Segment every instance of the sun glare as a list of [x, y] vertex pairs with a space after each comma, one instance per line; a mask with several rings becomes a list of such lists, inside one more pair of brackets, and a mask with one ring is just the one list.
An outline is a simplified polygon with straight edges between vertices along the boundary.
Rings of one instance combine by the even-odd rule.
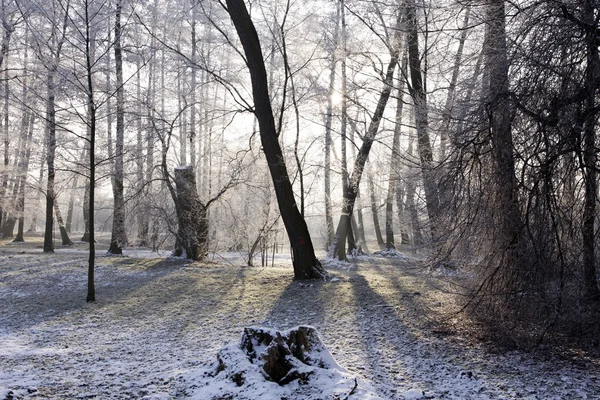
[[332, 94], [331, 98], [331, 102], [333, 106], [337, 106], [341, 104], [342, 100], [342, 96], [340, 93], [336, 92]]

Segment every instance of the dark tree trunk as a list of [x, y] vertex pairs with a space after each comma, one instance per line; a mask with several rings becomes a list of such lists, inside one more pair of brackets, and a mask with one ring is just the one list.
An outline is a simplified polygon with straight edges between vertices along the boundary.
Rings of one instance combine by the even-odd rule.
[[[82, 206], [84, 226], [84, 232], [81, 241], [86, 242], [90, 242], [90, 186], [89, 181], [85, 184], [83, 202]], [[87, 154], [89, 158], [89, 148]]]
[[518, 196], [517, 180], [515, 174], [514, 149], [512, 135], [512, 115], [510, 101], [509, 80], [508, 75], [509, 67], [508, 63], [505, 24], [505, 11], [504, 0], [493, 0], [488, 4], [486, 28], [488, 39], [485, 47], [486, 57], [486, 68], [489, 80], [488, 107], [492, 148], [491, 154], [494, 162], [493, 170], [495, 203], [496, 207], [494, 211], [499, 233], [497, 246], [503, 250], [502, 259], [502, 272], [508, 276], [513, 276], [506, 271], [514, 271], [519, 269], [519, 257], [521, 242], [521, 230], [522, 224]]
[[95, 234], [94, 230], [95, 188], [96, 165], [95, 150], [97, 115], [97, 110], [94, 97], [93, 72], [93, 61], [95, 57], [95, 37], [90, 30], [90, 23], [89, 8], [86, 3], [85, 12], [85, 20], [86, 24], [85, 37], [86, 46], [85, 49], [86, 62], [87, 84], [87, 112], [89, 132], [89, 193], [88, 214], [89, 236], [88, 273], [88, 280], [86, 301], [91, 302], [95, 301]]
[[429, 219], [429, 226], [431, 234], [432, 242], [435, 245], [439, 239], [437, 220], [439, 209], [439, 197], [433, 161], [433, 154], [429, 136], [428, 107], [421, 68], [421, 61], [419, 51], [419, 45], [416, 15], [416, 8], [414, 0], [410, 0], [407, 4], [406, 9], [406, 15], [408, 27], [407, 40], [411, 82], [410, 93], [413, 100], [417, 138], [417, 147], [422, 171], [423, 183], [427, 211]]
[[193, 165], [181, 167], [175, 169], [176, 198], [176, 208], [178, 220], [178, 231], [176, 240], [175, 253], [176, 256], [183, 256], [196, 261], [204, 259], [208, 253], [208, 229], [207, 208], [200, 200], [198, 194], [196, 184], [195, 169]]
[[323, 278], [326, 274], [315, 255], [311, 237], [304, 219], [298, 210], [278, 139], [268, 89], [267, 74], [258, 36], [243, 0], [227, 0], [228, 11], [235, 27], [243, 47], [251, 77], [255, 107], [255, 114], [258, 120], [262, 145], [268, 164], [276, 194], [280, 212], [291, 244], [295, 279]]
[[[586, 87], [587, 91], [585, 107], [587, 111], [584, 123], [583, 141], [583, 152], [585, 191], [582, 232], [583, 240], [583, 270], [584, 274], [583, 291], [583, 298], [588, 301], [592, 300], [600, 301], [600, 290], [598, 286], [596, 262], [596, 232], [595, 228], [596, 210], [598, 189], [597, 176], [598, 161], [597, 156], [597, 144], [596, 121], [598, 112], [596, 103], [598, 75], [600, 71], [600, 58], [598, 50], [598, 42], [597, 33], [588, 30], [586, 34], [587, 51]], [[589, 2], [584, 0], [583, 17], [589, 26], [597, 26], [594, 17], [594, 10]]]
[[55, 118], [55, 85], [54, 81], [55, 69], [53, 66], [49, 72], [48, 70], [47, 83], [46, 116], [46, 132], [47, 150], [46, 159], [48, 171], [46, 194], [46, 222], [45, 226], [43, 252], [54, 252], [53, 229], [54, 191], [55, 170], [54, 165], [54, 161], [56, 145], [55, 131], [56, 127]]

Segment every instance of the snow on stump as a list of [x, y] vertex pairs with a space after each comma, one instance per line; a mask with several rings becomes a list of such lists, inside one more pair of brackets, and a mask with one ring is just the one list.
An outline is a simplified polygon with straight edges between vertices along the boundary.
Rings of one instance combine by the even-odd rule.
[[207, 369], [190, 373], [183, 377], [186, 387], [183, 394], [188, 398], [199, 399], [256, 399], [265, 396], [270, 399], [379, 399], [369, 384], [350, 375], [345, 369], [338, 365], [321, 340], [315, 328], [308, 326], [300, 326], [286, 331], [257, 327], [245, 328], [239, 344], [226, 346], [218, 352], [216, 361]]

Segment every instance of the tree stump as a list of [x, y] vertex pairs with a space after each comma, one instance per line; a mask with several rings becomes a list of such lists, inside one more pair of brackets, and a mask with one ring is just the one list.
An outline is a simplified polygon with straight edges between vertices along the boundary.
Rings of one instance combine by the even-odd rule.
[[178, 229], [174, 254], [177, 256], [184, 256], [193, 260], [202, 260], [208, 253], [208, 226], [207, 211], [205, 205], [201, 202], [197, 192], [194, 168], [190, 166], [175, 168], [175, 180], [177, 196], [176, 209], [178, 220]]
[[329, 368], [335, 365], [335, 362], [320, 339], [317, 332], [313, 327], [305, 326], [300, 326], [292, 330], [281, 332], [263, 328], [245, 328], [241, 341], [241, 348], [252, 363], [260, 363], [265, 374], [269, 379], [281, 385], [289, 383], [295, 380], [307, 380], [311, 372], [302, 366], [312, 366], [320, 368]]

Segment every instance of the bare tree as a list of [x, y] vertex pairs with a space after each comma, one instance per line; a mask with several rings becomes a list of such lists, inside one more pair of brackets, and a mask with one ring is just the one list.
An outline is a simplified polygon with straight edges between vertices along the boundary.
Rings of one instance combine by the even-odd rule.
[[397, 13], [395, 32], [392, 42], [389, 44], [390, 58], [386, 71], [383, 83], [383, 88], [379, 97], [375, 111], [372, 116], [369, 126], [364, 136], [362, 144], [357, 155], [352, 173], [349, 179], [348, 191], [344, 199], [342, 207], [342, 212], [338, 224], [334, 241], [329, 250], [328, 256], [342, 260], [346, 259], [345, 243], [348, 233], [351, 228], [351, 216], [353, 211], [360, 182], [366, 161], [378, 131], [381, 120], [393, 87], [393, 82], [394, 72], [398, 63], [401, 40], [400, 26], [402, 19], [402, 12]]
[[254, 112], [259, 124], [261, 141], [268, 164], [276, 194], [280, 211], [292, 248], [293, 255], [294, 274], [296, 279], [302, 279], [323, 278], [326, 274], [315, 256], [313, 244], [305, 221], [297, 208], [292, 188], [283, 159], [283, 155], [277, 138], [276, 127], [269, 95], [266, 69], [257, 33], [243, 0], [226, 0], [227, 10], [238, 34], [246, 57], [246, 62], [250, 73], [255, 107]]
[[122, 0], [117, 0], [116, 6], [114, 32], [115, 36], [113, 45], [115, 58], [116, 84], [116, 135], [114, 161], [114, 177], [112, 178], [114, 203], [113, 206], [113, 222], [111, 240], [110, 246], [108, 252], [112, 254], [122, 254], [122, 247], [128, 244], [125, 228], [124, 178], [124, 138], [125, 134], [124, 119], [125, 110], [124, 97], [123, 66], [121, 38], [122, 34], [121, 18], [122, 8]]

